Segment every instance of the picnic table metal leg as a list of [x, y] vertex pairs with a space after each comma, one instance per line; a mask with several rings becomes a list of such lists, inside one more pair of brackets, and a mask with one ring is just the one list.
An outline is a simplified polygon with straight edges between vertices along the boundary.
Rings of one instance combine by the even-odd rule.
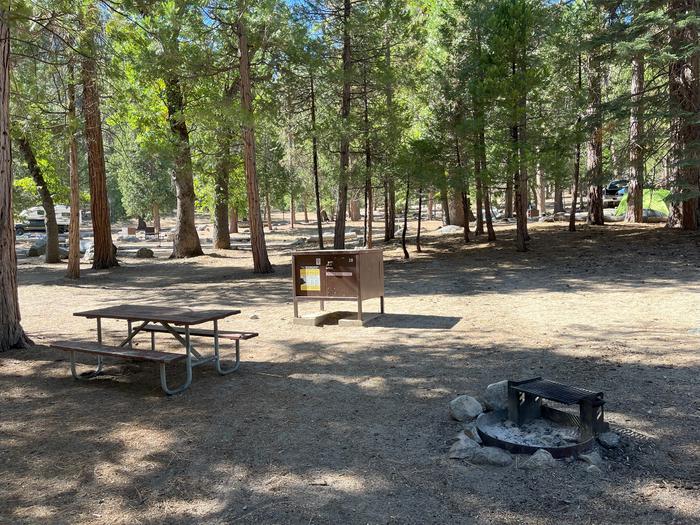
[[189, 324], [185, 329], [186, 365], [186, 380], [182, 385], [174, 389], [170, 389], [167, 384], [166, 372], [165, 367], [165, 363], [160, 363], [160, 372], [161, 386], [164, 392], [169, 395], [172, 395], [180, 393], [187, 389], [191, 385], [192, 379], [192, 355], [190, 341]]
[[103, 361], [101, 356], [97, 356], [97, 366], [95, 370], [78, 374], [76, 369], [75, 354], [77, 352], [71, 351], [70, 354], [70, 358], [71, 372], [74, 379], [78, 380], [82, 380], [89, 379], [95, 377], [101, 373], [103, 366]]
[[188, 355], [186, 361], [186, 374], [187, 374], [185, 382], [180, 386], [174, 389], [170, 389], [167, 384], [165, 365], [165, 363], [160, 363], [160, 373], [161, 385], [162, 389], [166, 394], [171, 395], [177, 394], [182, 392], [188, 388], [191, 384], [192, 380], [192, 369], [191, 356], [188, 351]]
[[215, 361], [217, 372], [222, 375], [225, 375], [236, 371], [240, 366], [240, 345], [238, 340], [235, 341], [236, 358], [235, 362], [233, 366], [229, 368], [222, 368], [221, 363], [220, 355], [219, 336], [218, 327], [218, 323], [215, 319], [214, 324], [214, 343]]

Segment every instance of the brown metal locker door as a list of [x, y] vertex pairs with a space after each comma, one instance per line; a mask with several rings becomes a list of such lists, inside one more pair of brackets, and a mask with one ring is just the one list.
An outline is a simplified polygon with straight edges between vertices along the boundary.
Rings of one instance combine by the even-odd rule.
[[357, 255], [330, 255], [325, 257], [324, 266], [325, 271], [326, 293], [327, 297], [339, 297], [356, 298], [358, 293], [357, 264]]

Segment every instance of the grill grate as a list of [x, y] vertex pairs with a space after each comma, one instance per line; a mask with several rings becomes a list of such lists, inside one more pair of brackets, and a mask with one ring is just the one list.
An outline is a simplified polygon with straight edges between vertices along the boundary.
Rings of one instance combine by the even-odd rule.
[[603, 392], [596, 392], [576, 387], [566, 385], [549, 380], [539, 378], [511, 386], [514, 390], [557, 402], [568, 405], [576, 404], [586, 400], [602, 400], [603, 396]]

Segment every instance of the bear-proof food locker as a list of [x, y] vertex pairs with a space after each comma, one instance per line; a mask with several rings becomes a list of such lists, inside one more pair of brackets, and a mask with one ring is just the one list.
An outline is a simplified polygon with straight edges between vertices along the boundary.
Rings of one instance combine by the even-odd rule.
[[292, 252], [293, 299], [295, 320], [299, 318], [298, 301], [319, 300], [321, 310], [325, 310], [325, 301], [334, 300], [357, 300], [357, 320], [362, 324], [363, 318], [362, 302], [367, 299], [380, 298], [380, 312], [384, 314], [384, 282], [383, 251], [379, 249], [346, 249], [344, 250], [320, 250], [300, 251]]

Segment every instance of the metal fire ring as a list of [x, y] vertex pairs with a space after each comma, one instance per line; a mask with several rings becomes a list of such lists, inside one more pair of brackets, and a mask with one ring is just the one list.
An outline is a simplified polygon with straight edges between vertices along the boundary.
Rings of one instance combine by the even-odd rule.
[[592, 447], [595, 441], [595, 437], [571, 445], [556, 447], [543, 447], [520, 444], [502, 440], [487, 433], [488, 426], [498, 424], [507, 419], [507, 411], [501, 410], [481, 414], [476, 420], [476, 425], [477, 431], [482, 441], [485, 446], [495, 446], [517, 454], [531, 454], [540, 449], [546, 450], [555, 458], [575, 457], [582, 453], [589, 451]]

